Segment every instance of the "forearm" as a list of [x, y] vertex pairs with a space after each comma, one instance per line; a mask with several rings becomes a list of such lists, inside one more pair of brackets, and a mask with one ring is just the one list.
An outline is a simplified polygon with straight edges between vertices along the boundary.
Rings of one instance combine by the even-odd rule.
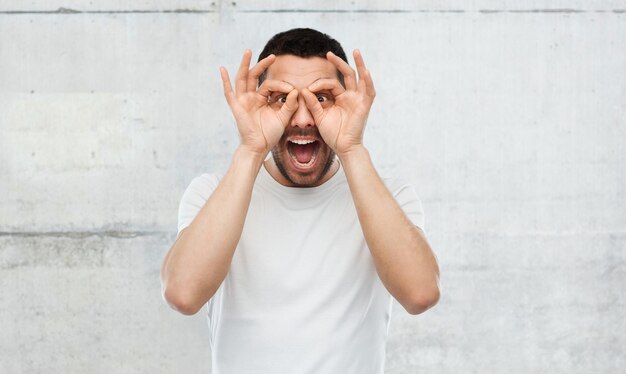
[[215, 190], [189, 226], [183, 230], [165, 258], [161, 271], [164, 298], [171, 306], [185, 314], [193, 314], [212, 297], [227, 274], [236, 247], [239, 241], [248, 209], [255, 180], [263, 161], [261, 156], [248, 152], [242, 148], [238, 148], [234, 155], [229, 169]]
[[340, 156], [348, 181], [361, 226], [378, 274], [388, 291], [412, 314], [420, 313], [437, 302], [439, 295], [439, 271], [436, 259], [422, 231], [412, 224], [378, 175], [371, 161], [368, 151], [360, 145], [349, 153]]

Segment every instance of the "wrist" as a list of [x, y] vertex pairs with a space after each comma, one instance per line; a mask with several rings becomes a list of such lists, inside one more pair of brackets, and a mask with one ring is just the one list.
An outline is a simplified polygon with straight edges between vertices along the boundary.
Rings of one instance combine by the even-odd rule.
[[346, 165], [365, 158], [369, 158], [369, 153], [362, 143], [351, 147], [341, 152], [337, 152], [337, 155], [342, 163], [342, 164]]
[[259, 169], [263, 163], [265, 159], [267, 152], [261, 152], [253, 150], [249, 148], [244, 145], [240, 145], [235, 151], [233, 158], [236, 161], [238, 161], [251, 164]]

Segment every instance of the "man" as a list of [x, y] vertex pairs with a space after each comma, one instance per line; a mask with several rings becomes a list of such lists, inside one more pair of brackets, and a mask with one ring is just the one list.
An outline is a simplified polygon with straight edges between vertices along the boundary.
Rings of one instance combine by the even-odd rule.
[[212, 352], [213, 373], [314, 373], [318, 374], [383, 373], [385, 348], [393, 297], [411, 314], [419, 314], [434, 305], [439, 299], [439, 272], [437, 262], [423, 232], [423, 215], [420, 202], [411, 186], [391, 179], [380, 179], [362, 142], [365, 125], [375, 94], [372, 78], [358, 50], [353, 51], [357, 72], [350, 67], [341, 45], [325, 34], [309, 29], [295, 29], [275, 35], [265, 46], [256, 65], [250, 69], [251, 51], [246, 49], [232, 87], [226, 68], [220, 67], [225, 97], [236, 121], [241, 140], [226, 175], [205, 174], [194, 179], [183, 195], [179, 212], [179, 236], [164, 260], [161, 274], [165, 301], [181, 313], [191, 315], [207, 304]]

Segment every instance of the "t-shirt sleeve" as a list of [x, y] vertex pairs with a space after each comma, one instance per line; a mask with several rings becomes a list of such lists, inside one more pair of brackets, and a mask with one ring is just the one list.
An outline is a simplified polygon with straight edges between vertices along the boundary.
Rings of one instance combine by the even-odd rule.
[[412, 185], [406, 183], [396, 185], [398, 186], [392, 190], [392, 194], [411, 222], [425, 232], [425, 221], [423, 207], [420, 199]]
[[219, 177], [214, 174], [203, 174], [193, 179], [183, 194], [179, 207], [178, 214], [178, 235], [185, 228], [191, 224], [200, 210], [204, 205], [219, 183]]

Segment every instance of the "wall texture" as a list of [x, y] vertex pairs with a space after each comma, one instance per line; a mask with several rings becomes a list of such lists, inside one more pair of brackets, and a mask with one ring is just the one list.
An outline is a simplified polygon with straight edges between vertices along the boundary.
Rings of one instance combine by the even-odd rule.
[[160, 297], [159, 267], [175, 236], [177, 204], [190, 179], [204, 171], [225, 171], [237, 141], [235, 126], [221, 93], [218, 65], [234, 70], [245, 47], [257, 54], [272, 34], [297, 26], [315, 27], [340, 40], [348, 51], [360, 47], [379, 91], [366, 131], [366, 142], [381, 174], [403, 175], [414, 183], [425, 207], [427, 234], [441, 264], [443, 294], [438, 306], [424, 314], [411, 317], [396, 303], [388, 345], [387, 373], [618, 373], [626, 364], [626, 127], [626, 1], [397, 1], [302, 1], [295, 10], [291, 1], [121, 0], [1, 1], [0, 7], [0, 373], [210, 373], [208, 330], [203, 312], [187, 318], [169, 309]]

